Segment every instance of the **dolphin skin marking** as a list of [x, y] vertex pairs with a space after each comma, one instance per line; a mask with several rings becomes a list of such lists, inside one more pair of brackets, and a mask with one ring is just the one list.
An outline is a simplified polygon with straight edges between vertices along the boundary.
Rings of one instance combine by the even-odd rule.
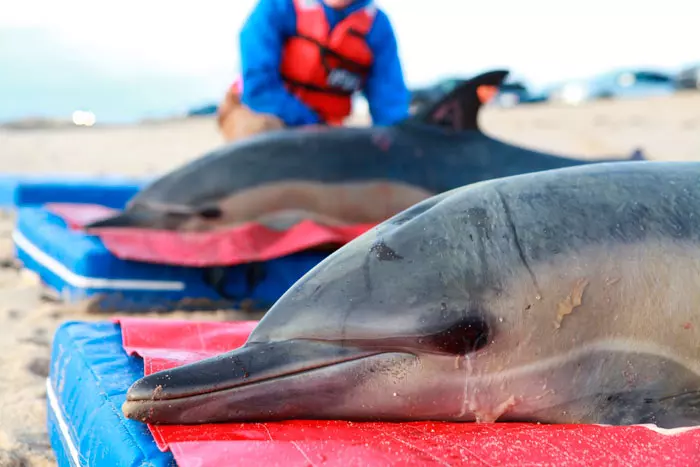
[[294, 419], [493, 421], [527, 421], [548, 423], [653, 424], [663, 428], [700, 425], [700, 162], [633, 162], [596, 164], [521, 175], [477, 183], [435, 196], [390, 218], [330, 255], [289, 289], [259, 322], [244, 346], [232, 352], [147, 376], [131, 386], [123, 410], [127, 417], [155, 424], [177, 424]]
[[[478, 116], [481, 105], [477, 90], [482, 86], [499, 86], [507, 75], [507, 71], [492, 71], [475, 77], [458, 87], [442, 99], [402, 123], [388, 127], [292, 129], [270, 132], [224, 146], [159, 178], [132, 198], [123, 213], [94, 223], [87, 227], [131, 227], [191, 231], [209, 230], [250, 221], [258, 221], [281, 228], [308, 218], [329, 224], [377, 223], [433, 195], [471, 183], [493, 178], [598, 162], [542, 153], [504, 143], [486, 135], [479, 129]], [[634, 153], [633, 159], [644, 158], [640, 153]]]

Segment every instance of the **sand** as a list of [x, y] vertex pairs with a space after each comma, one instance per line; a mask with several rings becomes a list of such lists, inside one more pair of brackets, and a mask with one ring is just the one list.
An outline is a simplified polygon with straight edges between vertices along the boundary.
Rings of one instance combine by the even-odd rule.
[[[85, 304], [61, 304], [42, 297], [36, 278], [17, 269], [14, 263], [10, 234], [13, 227], [13, 215], [3, 212], [0, 216], [0, 376], [0, 467], [56, 465], [46, 433], [46, 406], [45, 379], [48, 373], [51, 341], [58, 324], [67, 320], [101, 320], [109, 316], [88, 313]], [[534, 148], [593, 158], [627, 154], [636, 148], [643, 148], [652, 159], [679, 160], [700, 159], [700, 93], [663, 98], [591, 104], [576, 108], [561, 106], [531, 106], [512, 109], [485, 109], [480, 122], [489, 134]], [[0, 129], [0, 173], [118, 174], [132, 176], [154, 175], [170, 169], [219, 145], [221, 141], [212, 119], [204, 118], [109, 128]], [[235, 319], [241, 316], [231, 311], [186, 314], [196, 319]], [[179, 312], [157, 316], [164, 318], [186, 316]]]

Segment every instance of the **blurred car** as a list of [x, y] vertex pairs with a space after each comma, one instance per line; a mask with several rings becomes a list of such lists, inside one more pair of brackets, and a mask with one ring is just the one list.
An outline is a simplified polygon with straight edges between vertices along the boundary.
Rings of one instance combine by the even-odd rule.
[[489, 103], [489, 105], [508, 108], [522, 104], [532, 102], [532, 97], [526, 86], [521, 82], [505, 82], [499, 87], [499, 91]]
[[676, 84], [679, 89], [689, 89], [700, 90], [700, 63], [695, 65], [685, 68], [678, 73], [676, 77]]
[[187, 111], [187, 116], [204, 116], [215, 115], [218, 111], [218, 104], [207, 104], [202, 106], [193, 108]]
[[[444, 96], [465, 82], [469, 81], [469, 78], [464, 78], [450, 77], [441, 80], [430, 86], [415, 89], [411, 91], [411, 112], [413, 113], [424, 106], [436, 102]], [[488, 105], [503, 107], [510, 107], [531, 101], [531, 96], [526, 86], [521, 82], [506, 82], [500, 86], [499, 91], [489, 103]]]
[[435, 102], [447, 94], [460, 85], [469, 80], [454, 77], [450, 77], [438, 81], [434, 84], [427, 86], [418, 88], [411, 90], [411, 99], [410, 104], [412, 113], [428, 104]]
[[651, 70], [616, 70], [586, 79], [567, 82], [554, 88], [550, 93], [548, 100], [575, 105], [587, 101], [633, 97], [647, 97], [673, 94], [676, 90], [676, 85], [673, 77], [669, 74]]
[[546, 87], [548, 88], [543, 88], [535, 91], [530, 89], [528, 98], [526, 102], [527, 104], [548, 102], [550, 98], [550, 95], [552, 91], [552, 87]]

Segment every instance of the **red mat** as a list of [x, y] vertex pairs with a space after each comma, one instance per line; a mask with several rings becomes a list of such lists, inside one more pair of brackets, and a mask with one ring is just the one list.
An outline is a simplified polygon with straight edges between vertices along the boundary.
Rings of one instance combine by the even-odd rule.
[[[314, 421], [291, 421], [276, 423], [227, 424], [192, 426], [148, 426], [162, 451], [170, 449], [180, 467], [232, 465], [230, 460], [235, 459], [237, 465], [334, 466], [374, 466], [385, 465], [408, 466], [445, 465], [456, 466], [541, 466], [574, 467], [648, 466], [685, 467], [700, 464], [700, 430], [654, 431], [643, 426], [625, 427], [606, 427], [590, 425], [577, 425], [414, 423], [393, 424]], [[256, 322], [201, 322], [132, 318], [120, 318], [124, 347], [128, 353], [141, 355], [145, 360], [145, 374], [196, 360], [238, 347], [244, 343]]]
[[[324, 226], [310, 221], [304, 221], [285, 231], [272, 230], [258, 223], [250, 222], [231, 228], [207, 232], [179, 232], [138, 228], [97, 228], [88, 230], [89, 234], [99, 237], [108, 251], [120, 259], [153, 263], [195, 267], [230, 266], [245, 263], [267, 261], [324, 245], [343, 245], [370, 229], [375, 224], [362, 224], [337, 227]], [[70, 228], [80, 230], [88, 223], [111, 216], [119, 211], [102, 206], [86, 204], [51, 203], [44, 206], [47, 210], [63, 219]]]

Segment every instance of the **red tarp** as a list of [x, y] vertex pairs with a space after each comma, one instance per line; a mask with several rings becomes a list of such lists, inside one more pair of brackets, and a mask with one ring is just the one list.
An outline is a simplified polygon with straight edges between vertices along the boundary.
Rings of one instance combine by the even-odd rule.
[[[365, 224], [334, 227], [321, 225], [311, 221], [304, 221], [285, 231], [276, 231], [254, 222], [245, 223], [235, 227], [206, 232], [180, 232], [139, 228], [91, 228], [88, 233], [99, 237], [108, 251], [120, 259], [171, 265], [196, 267], [229, 266], [246, 263], [266, 261], [327, 244], [343, 245], [371, 228], [375, 225]], [[119, 212], [101, 205], [52, 203], [45, 205], [46, 209], [63, 219], [73, 229], [79, 230], [88, 223], [111, 216]]]
[[[148, 426], [162, 451], [170, 449], [180, 467], [231, 465], [234, 458], [236, 465], [335, 466], [366, 466], [385, 465], [408, 466], [437, 465], [464, 466], [548, 466], [564, 467], [663, 466], [667, 467], [700, 465], [700, 429], [655, 431], [642, 426], [624, 427], [607, 427], [592, 425], [485, 424], [461, 423], [355, 423], [336, 421], [291, 421], [275, 423], [226, 424], [191, 426]], [[256, 322], [202, 322], [131, 318], [120, 318], [125, 350], [144, 357], [146, 374], [190, 362], [233, 349], [243, 344]]]

